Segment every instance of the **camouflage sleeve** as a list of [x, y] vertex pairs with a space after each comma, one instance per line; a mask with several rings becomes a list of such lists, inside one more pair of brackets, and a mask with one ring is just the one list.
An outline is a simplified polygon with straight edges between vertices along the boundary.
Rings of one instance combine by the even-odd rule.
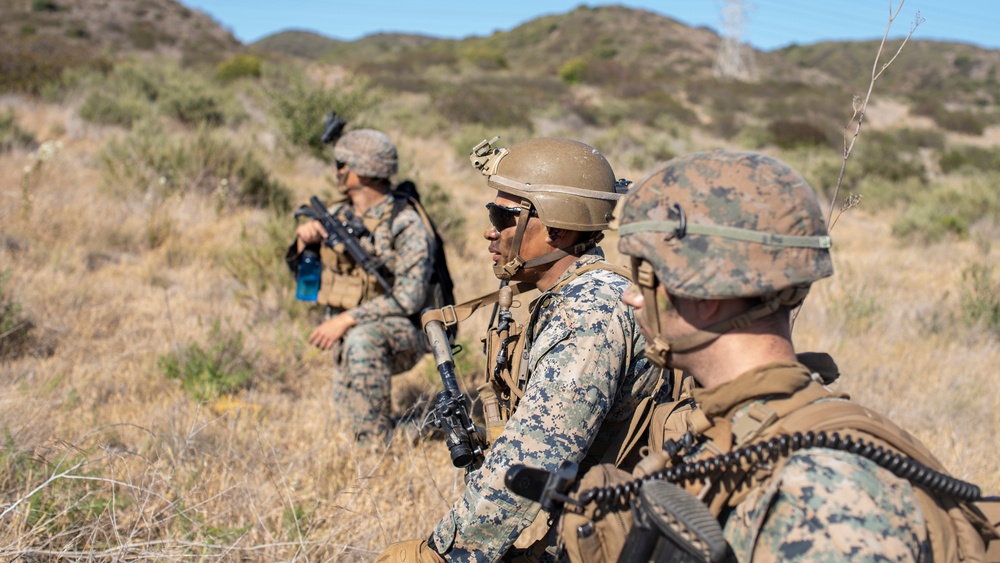
[[431, 537], [432, 546], [450, 561], [496, 561], [508, 550], [521, 532], [538, 514], [541, 506], [506, 490], [503, 479], [509, 467], [518, 464], [554, 470], [565, 460], [581, 461], [601, 426], [619, 386], [620, 374], [628, 363], [625, 344], [635, 330], [620, 299], [621, 288], [590, 280], [586, 283], [573, 283], [550, 303], [529, 354], [532, 375], [524, 396], [502, 434], [488, 452], [481, 469], [471, 476], [464, 494], [438, 524]]
[[400, 212], [392, 224], [392, 248], [393, 258], [387, 262], [391, 267], [394, 277], [392, 297], [381, 296], [364, 303], [350, 311], [350, 315], [356, 319], [358, 323], [371, 322], [387, 316], [408, 316], [419, 313], [426, 300], [428, 285], [432, 271], [433, 239], [431, 233], [413, 210], [408, 208]]
[[909, 482], [899, 478], [868, 460], [843, 451], [815, 448], [793, 455], [778, 476], [758, 497], [751, 496], [740, 504], [726, 522], [725, 534], [740, 561], [929, 561], [931, 557], [924, 518], [917, 498]]

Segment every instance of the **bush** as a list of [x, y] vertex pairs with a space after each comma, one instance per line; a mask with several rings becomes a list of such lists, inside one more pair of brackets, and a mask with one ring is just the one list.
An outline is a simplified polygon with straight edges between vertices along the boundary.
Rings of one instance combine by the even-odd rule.
[[998, 177], [994, 174], [989, 176], [972, 178], [959, 186], [951, 186], [943, 185], [917, 193], [905, 211], [893, 225], [893, 234], [902, 238], [930, 241], [936, 241], [949, 234], [963, 237], [967, 235], [972, 225], [981, 220], [997, 220], [1000, 216], [1000, 195], [994, 189]]
[[220, 92], [203, 83], [191, 82], [181, 82], [174, 84], [170, 89], [163, 92], [159, 104], [164, 114], [186, 124], [193, 125], [204, 124], [212, 126], [222, 125], [225, 121], [224, 103]]
[[215, 321], [206, 340], [211, 343], [206, 351], [198, 342], [188, 344], [184, 350], [159, 356], [157, 366], [168, 379], [179, 380], [184, 391], [193, 399], [200, 402], [215, 399], [235, 392], [247, 386], [253, 374], [251, 360], [245, 356], [243, 348], [243, 335], [240, 331], [223, 333], [219, 321]]
[[577, 84], [582, 82], [588, 68], [588, 61], [584, 58], [574, 58], [566, 62], [559, 68], [558, 73], [559, 77], [567, 84]]
[[382, 94], [370, 90], [365, 82], [341, 86], [335, 89], [328, 89], [320, 85], [315, 85], [300, 77], [280, 77], [277, 81], [269, 87], [269, 95], [272, 101], [271, 111], [278, 123], [279, 128], [291, 144], [297, 147], [306, 148], [316, 157], [328, 162], [330, 158], [325, 151], [325, 147], [320, 138], [324, 129], [325, 117], [333, 110], [350, 123], [357, 114], [379, 103]]
[[22, 314], [22, 307], [12, 296], [8, 286], [11, 276], [11, 269], [0, 272], [0, 360], [11, 360], [22, 356], [27, 350], [31, 332], [34, 327], [33, 321]]
[[123, 94], [117, 95], [101, 89], [90, 93], [81, 105], [78, 111], [80, 117], [91, 122], [106, 125], [114, 125], [129, 128], [151, 109], [148, 101], [134, 96]]
[[969, 326], [982, 326], [991, 331], [1000, 334], [1000, 283], [993, 281], [993, 264], [982, 262], [977, 262], [969, 265], [962, 271], [961, 306], [961, 318]]
[[981, 136], [984, 132], [985, 126], [983, 118], [974, 113], [967, 111], [951, 111], [942, 109], [932, 116], [935, 122], [941, 127], [947, 130], [960, 133], [977, 136]]
[[506, 128], [519, 127], [529, 131], [533, 128], [531, 117], [536, 111], [558, 101], [566, 91], [563, 84], [551, 78], [523, 78], [491, 76], [443, 85], [432, 93], [432, 103], [441, 115], [452, 122], [478, 124], [485, 127]]
[[963, 146], [953, 148], [942, 154], [939, 162], [943, 173], [948, 174], [962, 170], [975, 171], [989, 171], [1000, 170], [1000, 150], [993, 148], [986, 148], [975, 146]]
[[826, 135], [823, 130], [812, 124], [804, 121], [779, 120], [773, 122], [768, 126], [768, 130], [777, 146], [783, 149], [790, 149], [801, 146], [817, 146], [826, 144]]
[[16, 116], [13, 109], [9, 109], [0, 115], [0, 153], [4, 153], [16, 149], [32, 149], [37, 147], [37, 141], [31, 133], [20, 128], [16, 121]]
[[218, 64], [215, 71], [216, 78], [224, 82], [228, 82], [242, 78], [260, 78], [261, 74], [261, 62], [260, 58], [254, 55], [246, 54], [239, 54]]
[[171, 63], [153, 65], [135, 62], [129, 62], [116, 66], [106, 77], [93, 73], [77, 78], [84, 90], [89, 92], [79, 110], [82, 118], [97, 123], [130, 127], [146, 114], [162, 114], [188, 125], [201, 125], [218, 126], [226, 123], [235, 124], [244, 117], [242, 111], [229, 91], [210, 81], [198, 72], [182, 69]]
[[177, 192], [216, 195], [221, 205], [231, 200], [237, 203], [259, 207], [269, 207], [279, 212], [287, 212], [290, 207], [290, 192], [283, 184], [271, 179], [265, 167], [257, 161], [252, 152], [235, 146], [229, 138], [204, 126], [192, 137], [188, 136], [169, 138], [155, 121], [145, 120], [123, 139], [112, 139], [104, 148], [101, 155], [108, 185], [129, 194], [144, 194], [151, 192], [161, 198]]
[[[910, 185], [926, 185], [927, 179], [926, 170], [918, 154], [900, 148], [892, 135], [872, 131], [860, 139], [849, 159], [845, 171], [841, 191], [861, 192], [862, 179], [883, 180], [890, 184]], [[827, 195], [832, 194], [842, 163], [841, 159], [826, 162], [817, 168], [818, 180], [812, 184], [819, 191]], [[894, 204], [898, 197], [907, 197], [905, 191], [891, 190], [893, 197], [881, 199], [887, 204]]]

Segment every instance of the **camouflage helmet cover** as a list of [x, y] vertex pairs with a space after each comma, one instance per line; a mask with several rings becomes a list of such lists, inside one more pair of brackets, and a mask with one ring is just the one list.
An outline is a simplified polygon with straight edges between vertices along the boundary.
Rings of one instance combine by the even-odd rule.
[[[480, 143], [470, 156], [473, 162], [488, 178], [488, 185], [494, 189], [528, 200], [537, 211], [539, 220], [547, 227], [587, 232], [604, 230], [608, 227], [614, 207], [620, 197], [614, 173], [606, 158], [594, 147], [574, 140], [555, 138], [538, 138], [517, 143], [506, 149], [493, 149], [488, 142]], [[490, 150], [477, 151], [484, 147]]]
[[396, 147], [389, 137], [380, 131], [372, 129], [357, 129], [344, 134], [338, 141], [334, 149], [335, 160], [347, 163], [353, 172], [360, 176], [375, 178], [388, 178], [397, 172], [398, 160]]
[[619, 251], [651, 264], [657, 278], [669, 293], [682, 297], [700, 299], [719, 299], [767, 296], [787, 288], [804, 287], [833, 273], [828, 232], [816, 194], [801, 176], [780, 160], [757, 153], [723, 150], [717, 150], [683, 156], [664, 163], [647, 176], [619, 205]]

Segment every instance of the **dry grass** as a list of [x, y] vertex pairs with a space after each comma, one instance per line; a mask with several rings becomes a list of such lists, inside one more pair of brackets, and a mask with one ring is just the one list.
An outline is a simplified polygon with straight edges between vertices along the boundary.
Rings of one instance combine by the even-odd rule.
[[[388, 448], [356, 445], [342, 429], [329, 399], [331, 359], [310, 349], [304, 341], [315, 317], [291, 299], [288, 287], [265, 287], [240, 300], [243, 289], [224, 265], [246, 245], [260, 244], [269, 219], [264, 211], [236, 208], [217, 214], [208, 196], [175, 197], [154, 205], [140, 198], [114, 196], [104, 188], [96, 154], [111, 131], [82, 125], [67, 109], [5, 100], [16, 107], [22, 123], [42, 140], [58, 137], [64, 145], [57, 158], [42, 165], [25, 190], [23, 171], [36, 157], [19, 151], [0, 155], [0, 270], [12, 270], [12, 294], [35, 324], [27, 355], [0, 361], [0, 559], [134, 560], [367, 561], [390, 541], [425, 536], [463, 489], [461, 474], [452, 467], [442, 442], [420, 437], [418, 425], [407, 423]], [[845, 372], [841, 386], [863, 403], [887, 413], [926, 442], [958, 476], [1000, 492], [993, 445], [1000, 430], [1000, 395], [990, 392], [1000, 356], [998, 338], [960, 325], [956, 319], [962, 268], [972, 259], [1000, 263], [997, 249], [981, 258], [973, 241], [911, 247], [890, 237], [891, 218], [851, 211], [835, 227], [837, 277], [818, 284], [795, 326], [799, 348], [832, 352]], [[439, 181], [467, 221], [467, 242], [449, 250], [461, 300], [496, 287], [484, 255], [482, 203], [490, 197], [482, 179], [444, 139], [417, 139], [392, 130], [417, 182]], [[215, 321], [232, 333], [241, 332], [254, 373], [252, 385], [234, 396], [200, 405], [157, 369], [157, 358], [193, 342], [205, 342]], [[324, 170], [311, 161], [272, 155], [269, 165], [300, 201], [325, 188]], [[435, 391], [424, 364], [396, 379], [397, 411]], [[461, 334], [470, 341], [485, 324], [485, 315], [477, 315]], [[616, 261], [613, 235], [606, 246]], [[152, 228], [160, 244], [149, 244]]]

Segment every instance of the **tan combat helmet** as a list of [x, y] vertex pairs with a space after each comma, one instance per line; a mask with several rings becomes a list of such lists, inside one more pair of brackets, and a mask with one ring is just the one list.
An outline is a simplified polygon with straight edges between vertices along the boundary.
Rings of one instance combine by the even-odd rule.
[[[488, 187], [521, 198], [520, 212], [512, 250], [514, 258], [501, 268], [495, 270], [499, 278], [509, 280], [518, 270], [552, 262], [570, 254], [578, 254], [597, 244], [608, 226], [616, 203], [626, 190], [628, 182], [616, 181], [614, 173], [606, 158], [594, 147], [577, 141], [555, 138], [540, 138], [516, 143], [509, 148], [493, 148], [496, 138], [489, 141], [485, 140], [474, 147], [470, 155], [473, 165], [488, 177]], [[587, 240], [528, 261], [520, 258], [520, 244], [528, 218], [535, 214], [545, 227], [595, 234]]]
[[[811, 283], [833, 274], [830, 252], [831, 242], [816, 194], [797, 172], [775, 158], [751, 152], [717, 150], [683, 156], [664, 163], [647, 176], [619, 205], [619, 251], [632, 257], [634, 280], [644, 292], [647, 324], [658, 334], [647, 342], [647, 358], [661, 366], [666, 364], [669, 351], [686, 351], [710, 342], [727, 331], [768, 315], [782, 306], [795, 307], [806, 297]], [[660, 334], [655, 295], [656, 284], [662, 284], [670, 296], [708, 300], [758, 297], [760, 302], [737, 317], [669, 343]]]
[[387, 179], [397, 172], [398, 164], [398, 159], [396, 146], [386, 134], [380, 131], [372, 129], [359, 129], [348, 132], [340, 138], [334, 148], [334, 155], [336, 160], [348, 164], [353, 172], [360, 176], [383, 179]]

